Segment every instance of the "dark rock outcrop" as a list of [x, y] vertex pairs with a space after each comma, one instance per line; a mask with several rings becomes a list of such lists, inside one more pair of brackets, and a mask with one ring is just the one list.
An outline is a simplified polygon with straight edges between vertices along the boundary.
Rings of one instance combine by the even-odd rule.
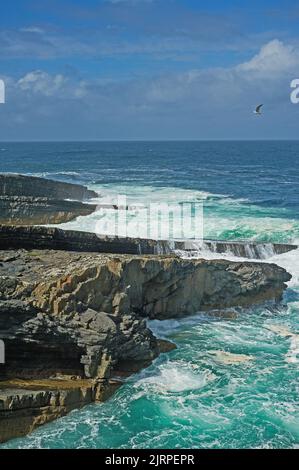
[[50, 224], [57, 224], [70, 221], [79, 216], [83, 216], [91, 214], [96, 209], [96, 205], [87, 204], [77, 201], [70, 201], [45, 198], [18, 196], [0, 196], [0, 224], [11, 225], [27, 225]]
[[147, 240], [101, 237], [94, 233], [61, 229], [53, 227], [19, 226], [10, 226], [0, 225], [0, 249], [17, 249], [21, 248], [30, 249], [43, 249], [64, 250], [82, 252], [117, 253], [124, 254], [153, 254], [155, 242], [151, 240]]
[[[100, 236], [94, 233], [43, 227], [26, 227], [0, 226], [0, 249], [17, 249], [21, 248], [32, 249], [48, 249], [87, 252], [113, 253], [126, 254], [160, 254], [158, 255], [170, 254], [177, 250], [185, 250], [186, 254], [195, 250], [197, 245], [190, 241], [159, 241], [147, 239], [110, 237], [106, 236]], [[203, 250], [208, 249], [214, 252], [221, 253], [231, 253], [237, 256], [248, 258], [266, 258], [268, 253], [269, 256], [282, 253], [296, 249], [298, 246], [286, 244], [273, 244], [230, 242], [213, 241], [205, 240], [201, 246]], [[197, 247], [197, 254], [201, 252], [200, 247]]]
[[85, 204], [81, 201], [98, 196], [95, 192], [88, 190], [85, 186], [49, 180], [47, 179], [22, 175], [0, 174], [0, 223], [8, 225], [30, 225], [57, 224], [70, 221], [81, 215], [87, 215], [91, 213], [96, 209], [96, 205]]
[[84, 186], [76, 184], [60, 182], [38, 177], [16, 174], [0, 174], [0, 196], [25, 196], [41, 198], [40, 197], [59, 199], [72, 199], [81, 201], [98, 196], [96, 192], [89, 190]]

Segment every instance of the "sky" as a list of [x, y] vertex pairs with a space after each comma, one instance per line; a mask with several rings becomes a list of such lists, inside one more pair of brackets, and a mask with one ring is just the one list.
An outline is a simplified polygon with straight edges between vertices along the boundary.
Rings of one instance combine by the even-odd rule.
[[[205, 139], [299, 139], [299, 105], [290, 101], [291, 81], [299, 77], [299, 1], [283, 0], [216, 0], [210, 1], [192, 0], [2, 0], [0, 14], [0, 78], [5, 82], [6, 104], [0, 104], [0, 141], [45, 140], [142, 140]], [[254, 116], [253, 109], [260, 103], [264, 103], [263, 116]]]

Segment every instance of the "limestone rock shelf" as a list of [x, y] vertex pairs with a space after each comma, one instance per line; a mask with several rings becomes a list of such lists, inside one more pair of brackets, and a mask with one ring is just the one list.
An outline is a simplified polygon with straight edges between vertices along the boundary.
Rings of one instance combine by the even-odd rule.
[[113, 253], [126, 254], [157, 254], [161, 255], [170, 254], [177, 250], [183, 250], [187, 253], [197, 251], [197, 254], [203, 252], [203, 257], [206, 250], [217, 253], [230, 253], [237, 257], [252, 258], [265, 258], [297, 249], [297, 245], [286, 244], [264, 243], [229, 241], [216, 241], [204, 240], [202, 244], [197, 244], [191, 240], [187, 241], [173, 241], [132, 238], [111, 237], [107, 236], [100, 236], [94, 233], [70, 230], [63, 230], [59, 228], [50, 227], [24, 226], [10, 226], [0, 225], [0, 249], [17, 249], [21, 248], [32, 249], [43, 249], [66, 250], [88, 252]]
[[43, 380], [9, 380], [1, 383], [0, 396], [0, 442], [4, 442], [12, 438], [21, 437], [29, 433], [37, 427], [47, 423], [65, 415], [72, 410], [80, 408], [90, 403], [98, 401], [104, 401], [121, 385], [121, 381], [115, 380], [104, 381], [60, 379], [47, 379]]
[[61, 182], [38, 177], [18, 174], [0, 174], [0, 196], [18, 196], [43, 197], [57, 199], [72, 199], [81, 201], [96, 197], [98, 196], [96, 192], [89, 190], [84, 186], [76, 184]]
[[49, 180], [47, 179], [22, 175], [0, 174], [0, 223], [8, 225], [30, 225], [57, 224], [70, 221], [79, 216], [87, 215], [91, 213], [96, 209], [96, 205], [88, 204], [81, 201], [99, 196], [95, 192], [88, 190], [85, 186]]
[[145, 317], [163, 319], [189, 315], [201, 310], [205, 311], [240, 306], [246, 306], [265, 301], [278, 301], [290, 276], [285, 270], [273, 264], [245, 262], [234, 262], [223, 260], [185, 260], [170, 256], [138, 256], [67, 252], [50, 250], [12, 251], [0, 251], [0, 336], [5, 340], [7, 348], [7, 363], [4, 369], [6, 374], [30, 374], [30, 368], [33, 374], [44, 374], [48, 371], [59, 370], [87, 377], [97, 377], [104, 351], [114, 364], [121, 359], [145, 361], [153, 358], [157, 353], [156, 340], [145, 324]]
[[0, 224], [10, 225], [31, 225], [56, 224], [68, 222], [80, 216], [85, 216], [91, 214], [96, 209], [96, 205], [83, 203], [78, 201], [70, 201], [45, 198], [39, 198], [20, 196], [0, 196]]
[[[30, 430], [34, 427], [67, 412], [69, 408], [62, 405], [65, 395], [48, 395], [39, 387], [39, 393], [28, 399], [28, 391], [23, 396], [18, 385], [13, 393], [8, 386], [9, 380], [52, 380], [56, 378], [72, 377], [76, 399], [71, 403], [84, 404], [86, 395], [91, 402], [90, 389], [84, 394], [79, 386], [81, 380], [103, 381], [107, 384], [116, 375], [127, 375], [149, 364], [162, 351], [172, 350], [169, 346], [159, 343], [146, 324], [146, 317], [161, 319], [178, 317], [201, 311], [218, 310], [268, 301], [279, 301], [290, 275], [283, 269], [273, 264], [219, 260], [186, 260], [173, 256], [138, 256], [47, 250], [1, 250], [0, 255], [0, 338], [5, 341], [6, 363], [0, 367], [1, 380], [0, 385], [2, 396], [0, 403], [0, 441], [7, 439], [6, 426], [8, 421], [18, 423], [14, 416], [22, 416], [22, 430]], [[15, 433], [8, 436], [21, 435], [18, 427]], [[16, 408], [9, 403], [19, 403], [20, 407]], [[109, 386], [104, 393], [109, 396]], [[40, 399], [44, 405], [38, 405]]]

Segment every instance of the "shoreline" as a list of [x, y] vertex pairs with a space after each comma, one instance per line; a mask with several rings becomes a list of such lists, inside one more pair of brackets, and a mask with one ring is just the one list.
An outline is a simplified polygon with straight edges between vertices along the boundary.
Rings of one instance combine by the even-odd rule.
[[[109, 398], [122, 383], [119, 377], [126, 377], [148, 366], [159, 354], [175, 348], [174, 344], [158, 338], [147, 328], [146, 319], [173, 319], [194, 314], [199, 311], [223, 313], [225, 309], [232, 307], [245, 307], [270, 301], [279, 302], [291, 276], [277, 265], [258, 261], [230, 261], [226, 259], [182, 259], [172, 253], [167, 244], [151, 240], [98, 238], [95, 234], [35, 226], [0, 225], [0, 336], [6, 347], [6, 364], [0, 366], [0, 442], [29, 433], [36, 427], [66, 414], [72, 409]], [[225, 251], [227, 243], [219, 241], [214, 250], [220, 254]], [[278, 252], [284, 253], [297, 247], [286, 245], [277, 245]], [[236, 249], [240, 257], [246, 250], [239, 241]]]
[[[161, 353], [175, 347], [166, 341], [158, 340], [147, 327], [144, 318], [171, 319], [194, 314], [201, 310], [214, 313], [218, 309], [220, 317], [222, 309], [237, 306], [249, 306], [268, 301], [279, 302], [290, 277], [284, 269], [272, 264], [253, 262], [232, 262], [225, 260], [185, 260], [169, 256], [106, 255], [97, 253], [72, 252], [49, 250], [1, 250], [0, 255], [1, 292], [0, 309], [0, 330], [6, 346], [6, 365], [1, 366], [3, 385], [8, 385], [10, 380], [34, 381], [73, 378], [71, 382], [73, 388], [78, 394], [77, 380], [91, 380], [97, 387], [75, 401], [80, 404], [95, 401], [92, 397], [101, 395], [110, 396], [110, 381], [117, 377], [130, 375], [147, 366]], [[0, 409], [0, 440], [5, 439], [7, 412], [14, 423], [14, 413], [20, 413], [19, 408], [14, 409], [11, 403], [21, 403], [20, 407], [28, 410], [27, 398], [19, 399], [20, 392], [16, 391], [11, 401], [4, 395]], [[44, 405], [43, 421], [52, 420], [53, 415], [50, 402], [58, 403], [54, 418], [67, 412], [61, 403], [71, 398], [63, 394], [62, 401], [56, 401], [51, 395]], [[40, 419], [35, 420], [38, 406], [34, 405], [32, 416], [26, 418], [30, 425], [26, 430], [39, 425]], [[14, 437], [14, 429], [9, 436]], [[102, 386], [97, 390], [99, 382]]]

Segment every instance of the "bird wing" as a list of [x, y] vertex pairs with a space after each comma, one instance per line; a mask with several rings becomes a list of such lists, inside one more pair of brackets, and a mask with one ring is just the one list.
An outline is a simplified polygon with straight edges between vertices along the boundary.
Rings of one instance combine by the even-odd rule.
[[261, 111], [260, 110], [263, 105], [264, 104], [261, 104], [256, 107], [256, 111], [257, 113]]

